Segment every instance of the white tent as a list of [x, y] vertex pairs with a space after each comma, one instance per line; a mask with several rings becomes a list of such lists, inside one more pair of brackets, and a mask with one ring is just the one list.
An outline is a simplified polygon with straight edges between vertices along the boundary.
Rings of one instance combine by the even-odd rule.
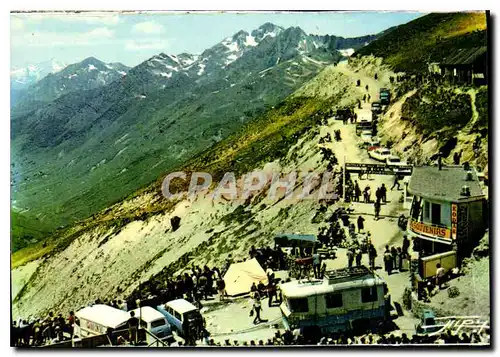
[[231, 265], [223, 278], [226, 286], [226, 291], [229, 296], [234, 296], [250, 292], [251, 287], [254, 282], [257, 286], [260, 281], [265, 285], [267, 285], [268, 281], [265, 271], [263, 269], [255, 258], [241, 263], [235, 263]]

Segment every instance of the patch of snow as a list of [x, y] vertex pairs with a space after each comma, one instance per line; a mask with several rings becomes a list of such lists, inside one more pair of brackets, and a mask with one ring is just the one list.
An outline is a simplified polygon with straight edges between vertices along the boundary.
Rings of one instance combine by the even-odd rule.
[[235, 42], [232, 42], [228, 43], [223, 43], [225, 47], [226, 46], [230, 52], [235, 52], [239, 50], [238, 44]]
[[340, 55], [347, 57], [349, 57], [356, 51], [352, 48], [348, 48], [350, 49], [341, 49], [337, 50], [342, 54]]
[[210, 92], [213, 94], [219, 93], [220, 91], [221, 90], [217, 90], [217, 91]]
[[180, 63], [176, 56], [174, 55], [168, 55], [167, 53], [167, 56], [177, 63], [180, 64]]
[[171, 73], [162, 72], [158, 74], [163, 77], [170, 78], [172, 77], [172, 73]]
[[237, 59], [238, 59], [238, 56], [234, 54], [232, 54], [228, 56], [226, 61], [225, 62], [226, 66], [227, 65], [233, 62]]
[[88, 71], [90, 72], [92, 70], [97, 70], [97, 69], [94, 65], [90, 64], [88, 64]]
[[273, 31], [274, 32], [269, 32], [264, 35], [262, 39], [266, 38], [267, 36], [274, 37], [272, 38], [276, 37], [276, 33]]
[[122, 71], [117, 71], [118, 73], [124, 76], [127, 74], [126, 72]]
[[254, 37], [250, 35], [246, 36], [246, 38], [245, 43], [244, 41], [245, 46], [257, 46], [257, 42], [256, 42]]
[[197, 74], [201, 76], [204, 72], [204, 70], [206, 66], [205, 64], [201, 63], [199, 65], [200, 69]]
[[230, 84], [230, 87], [234, 87], [235, 86], [234, 82], [233, 84]]
[[127, 150], [128, 147], [126, 147], [122, 149], [115, 155], [115, 158], [122, 154], [125, 150]]
[[128, 137], [129, 133], [126, 133], [126, 134], [122, 136], [122, 137], [116, 140], [114, 144], [116, 145], [117, 144], [121, 142], [126, 138]]
[[120, 173], [120, 174], [126, 172], [127, 170], [127, 168], [125, 168], [121, 170]]
[[115, 69], [113, 67], [107, 64], [105, 64], [105, 67], [109, 69]]
[[67, 77], [69, 79], [71, 79], [77, 76], [76, 72], [75, 74], [72, 74]]

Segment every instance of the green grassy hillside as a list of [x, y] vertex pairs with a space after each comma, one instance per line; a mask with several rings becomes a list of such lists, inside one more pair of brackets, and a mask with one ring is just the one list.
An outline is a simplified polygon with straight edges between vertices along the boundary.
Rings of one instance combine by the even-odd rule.
[[419, 18], [406, 24], [397, 27], [373, 42], [357, 51], [354, 55], [368, 55], [372, 54], [377, 57], [383, 57], [385, 62], [397, 71], [412, 72], [426, 69], [428, 62], [438, 62], [446, 56], [452, 48], [466, 48], [487, 45], [487, 35], [486, 12], [465, 12], [463, 13], [434, 13]]

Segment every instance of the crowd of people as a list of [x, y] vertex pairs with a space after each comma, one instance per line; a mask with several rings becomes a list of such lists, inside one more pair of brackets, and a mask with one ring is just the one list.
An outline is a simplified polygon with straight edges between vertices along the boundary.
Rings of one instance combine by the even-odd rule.
[[66, 319], [60, 312], [56, 317], [52, 311], [45, 318], [29, 319], [21, 319], [12, 322], [11, 329], [11, 346], [21, 347], [34, 346], [40, 346], [51, 343], [56, 343], [65, 341], [71, 339], [74, 331], [75, 315], [73, 311], [71, 311]]
[[429, 344], [489, 344], [490, 340], [490, 331], [487, 329], [480, 333], [476, 331], [456, 333], [448, 331], [433, 335], [418, 335], [414, 334], [410, 336], [404, 332], [399, 336], [392, 333], [386, 334], [378, 334], [370, 333], [359, 336], [355, 336], [347, 333], [342, 335], [336, 334], [327, 335], [323, 334], [306, 336], [296, 331], [276, 332], [274, 337], [266, 340], [258, 340], [242, 341], [226, 339], [223, 343], [214, 341], [213, 339], [201, 342], [201, 346], [224, 347], [254, 347], [298, 345], [318, 346], [325, 345], [402, 345]]

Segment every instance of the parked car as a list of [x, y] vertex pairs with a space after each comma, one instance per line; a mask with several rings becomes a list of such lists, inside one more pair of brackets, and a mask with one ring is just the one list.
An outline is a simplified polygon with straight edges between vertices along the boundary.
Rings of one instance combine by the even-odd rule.
[[440, 326], [440, 325], [436, 323], [435, 316], [434, 312], [430, 310], [424, 310], [422, 314], [422, 316], [421, 320], [415, 327], [417, 334], [428, 334], [437, 332], [443, 328], [445, 326]]
[[363, 144], [367, 144], [371, 143], [372, 139], [371, 131], [370, 133], [364, 132], [365, 133], [361, 133], [360, 137], [361, 141]]
[[369, 157], [376, 160], [386, 162], [386, 159], [390, 157], [391, 155], [390, 149], [384, 148], [383, 147], [369, 152]]
[[394, 168], [394, 172], [397, 173], [406, 174], [410, 174], [411, 170], [405, 167], [407, 167], [408, 166], [406, 162], [402, 161], [399, 157], [395, 155], [392, 155], [386, 158], [386, 165], [387, 165]]
[[382, 111], [382, 107], [380, 102], [373, 102], [371, 105], [371, 111], [374, 113], [380, 113]]
[[407, 165], [406, 162], [401, 161], [401, 159], [396, 155], [387, 155], [384, 160], [388, 166], [392, 166], [396, 167], [401, 166], [405, 166]]

